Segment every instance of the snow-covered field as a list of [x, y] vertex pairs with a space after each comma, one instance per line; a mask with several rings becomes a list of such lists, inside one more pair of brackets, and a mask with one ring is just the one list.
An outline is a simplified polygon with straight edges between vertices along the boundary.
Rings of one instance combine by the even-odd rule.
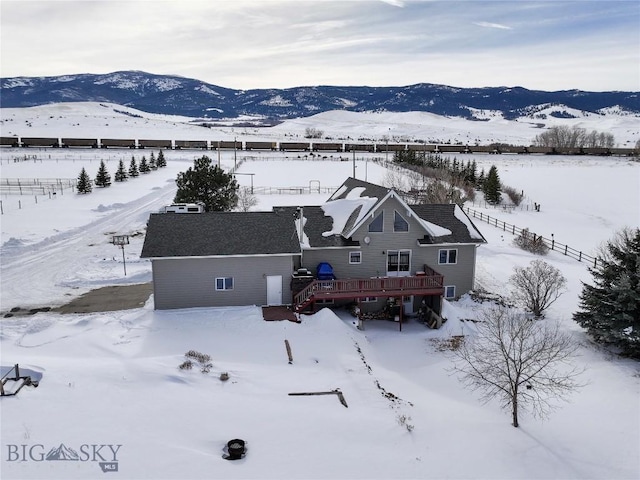
[[[592, 345], [572, 320], [582, 283], [591, 280], [586, 265], [553, 252], [544, 259], [562, 270], [570, 288], [548, 312], [582, 345], [576, 363], [587, 368], [581, 380], [586, 384], [544, 422], [523, 414], [518, 430], [496, 403], [482, 404], [450, 374], [451, 358], [437, 349], [437, 340], [474, 330], [460, 319], [473, 318], [482, 306], [466, 298], [445, 304], [446, 324], [437, 332], [411, 321], [399, 332], [394, 322], [371, 321], [360, 332], [348, 314], [326, 310], [303, 318], [302, 324], [263, 321], [259, 307], [154, 311], [152, 297], [144, 308], [95, 314], [60, 315], [46, 312], [1, 319], [0, 362], [3, 368], [17, 363], [42, 377], [38, 389], [26, 387], [15, 397], [1, 399], [1, 478], [103, 478], [100, 462], [117, 462], [118, 472], [107, 477], [124, 479], [271, 478], [331, 478], [634, 479], [640, 477], [640, 369], [637, 362], [616, 358]], [[57, 306], [95, 287], [151, 281], [150, 263], [139, 259], [147, 215], [170, 202], [175, 191], [174, 178], [203, 152], [168, 152], [168, 167], [81, 197], [65, 190], [53, 196], [2, 196], [0, 309]], [[524, 209], [510, 212], [469, 205], [489, 214], [591, 254], [620, 227], [640, 224], [640, 164], [621, 158], [474, 155], [481, 168], [496, 164], [503, 182], [526, 193], [525, 204], [541, 203], [541, 212]], [[240, 161], [238, 182], [256, 187], [336, 187], [353, 173], [353, 163], [335, 158], [312, 161], [282, 154], [243, 159], [228, 151], [219, 158], [225, 169]], [[102, 158], [113, 175], [120, 160], [151, 153], [147, 150], [71, 151], [1, 149], [2, 178], [76, 178], [83, 165], [93, 177]], [[476, 221], [488, 243], [478, 250], [477, 282], [490, 291], [505, 295], [514, 265], [527, 265], [534, 257], [512, 246], [510, 234]], [[78, 137], [95, 136], [105, 122], [89, 109], [77, 116], [67, 111], [53, 119], [13, 109], [14, 123], [31, 122], [29, 136], [69, 135], [76, 128]], [[352, 124], [338, 111], [311, 126], [359, 136], [364, 124], [372, 136], [407, 130], [405, 118], [388, 114], [358, 115]], [[190, 126], [129, 117], [135, 128], [111, 123], [109, 138], [145, 136], [143, 122], [154, 124], [148, 138], [193, 138]], [[320, 204], [329, 193], [298, 194], [258, 195], [261, 210], [279, 204]], [[213, 369], [208, 375], [177, 369], [190, 348], [212, 355]], [[355, 162], [356, 177], [382, 184], [387, 169], [364, 156]], [[221, 459], [223, 445], [233, 437], [248, 440], [248, 455], [233, 463]], [[308, 124], [303, 118], [258, 134], [267, 137], [302, 135]], [[79, 453], [79, 461], [39, 461], [60, 444]], [[287, 393], [330, 390], [340, 387], [349, 406], [345, 409], [335, 396], [293, 397]], [[123, 276], [122, 251], [109, 243], [116, 234], [131, 234], [131, 244], [125, 247], [127, 276]], [[471, 130], [477, 125], [487, 129], [488, 122], [469, 122], [457, 128]], [[288, 365], [284, 339], [291, 343], [294, 362]], [[500, 127], [495, 123], [494, 137], [513, 135]], [[229, 372], [228, 382], [218, 380], [221, 372]], [[237, 131], [219, 130], [232, 137]]]

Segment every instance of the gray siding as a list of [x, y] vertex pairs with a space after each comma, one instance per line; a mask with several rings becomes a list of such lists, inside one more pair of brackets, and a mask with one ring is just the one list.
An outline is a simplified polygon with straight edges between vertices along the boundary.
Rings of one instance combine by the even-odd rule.
[[[261, 257], [159, 259], [152, 259], [153, 268], [154, 301], [156, 309], [256, 305], [265, 305], [267, 300], [266, 276], [275, 275], [282, 275], [283, 280], [282, 291], [284, 305], [292, 302], [290, 286], [291, 276], [293, 269], [293, 256], [265, 256]], [[215, 280], [219, 277], [234, 277], [234, 290], [222, 291], [215, 291]]]
[[[361, 248], [320, 249], [303, 251], [302, 266], [314, 272], [319, 262], [328, 262], [332, 265], [337, 278], [365, 278], [383, 276], [387, 275], [387, 250], [410, 250], [410, 268], [409, 273], [413, 275], [424, 268], [425, 264], [444, 276], [444, 285], [455, 285], [457, 297], [473, 289], [475, 266], [476, 245], [458, 244], [418, 246], [418, 240], [423, 238], [425, 234], [424, 228], [414, 216], [410, 216], [396, 199], [389, 199], [384, 205], [384, 232], [369, 232], [368, 227], [373, 218], [369, 217], [360, 229], [354, 233], [352, 239], [360, 242]], [[458, 249], [456, 264], [439, 265], [439, 249]], [[409, 224], [409, 232], [393, 232], [394, 214], [396, 210]], [[362, 264], [349, 264], [349, 251], [361, 251]], [[364, 242], [364, 237], [369, 237], [369, 243]]]
[[[435, 245], [417, 248], [422, 252], [419, 257], [424, 259], [426, 264], [444, 276], [444, 286], [453, 285], [456, 287], [456, 297], [463, 295], [474, 288], [476, 245], [448, 244], [446, 245]], [[455, 264], [439, 264], [439, 251], [442, 249], [453, 249], [457, 250], [457, 260]]]

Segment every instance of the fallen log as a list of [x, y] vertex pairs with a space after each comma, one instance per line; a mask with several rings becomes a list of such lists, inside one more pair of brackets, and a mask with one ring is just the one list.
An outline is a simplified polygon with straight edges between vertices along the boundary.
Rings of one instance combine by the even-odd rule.
[[336, 390], [317, 392], [302, 392], [290, 393], [287, 395], [294, 396], [305, 396], [326, 395], [336, 395], [341, 403], [348, 409], [348, 405], [345, 399], [343, 393], [338, 389], [334, 389]]

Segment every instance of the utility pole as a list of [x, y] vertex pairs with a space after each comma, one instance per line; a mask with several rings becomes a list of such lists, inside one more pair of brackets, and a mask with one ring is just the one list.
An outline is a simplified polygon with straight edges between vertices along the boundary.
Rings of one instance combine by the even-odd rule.
[[356, 166], [355, 159], [356, 161], [355, 154], [355, 148], [351, 151], [353, 151], [353, 178], [356, 178]]

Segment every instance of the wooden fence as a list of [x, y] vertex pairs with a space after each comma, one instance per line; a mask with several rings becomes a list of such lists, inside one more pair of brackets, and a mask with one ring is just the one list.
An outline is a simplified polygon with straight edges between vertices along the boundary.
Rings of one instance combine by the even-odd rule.
[[[540, 239], [549, 249], [579, 261], [584, 262], [595, 268], [601, 259], [589, 255], [583, 252], [573, 248], [567, 245], [556, 241], [552, 234], [551, 240], [542, 236], [531, 233], [536, 239]], [[516, 235], [520, 235], [525, 229], [490, 216], [482, 212], [463, 206], [463, 210], [474, 218], [478, 219], [504, 231]]]

